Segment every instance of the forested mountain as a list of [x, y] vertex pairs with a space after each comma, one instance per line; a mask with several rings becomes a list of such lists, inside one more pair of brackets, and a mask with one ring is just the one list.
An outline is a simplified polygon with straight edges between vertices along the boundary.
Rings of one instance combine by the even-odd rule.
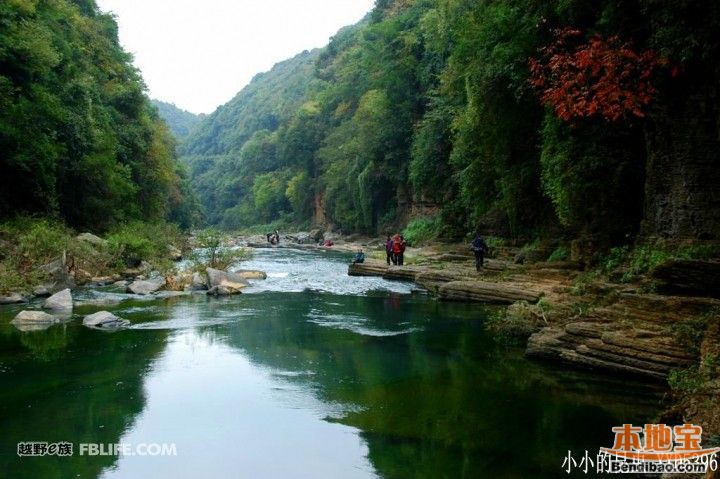
[[341, 30], [322, 51], [303, 54], [258, 77], [232, 101], [207, 118], [182, 146], [191, 167], [191, 177], [212, 222], [231, 227], [279, 219], [323, 222], [350, 231], [379, 231], [400, 226], [414, 214], [437, 214], [444, 236], [459, 236], [476, 229], [504, 236], [530, 238], [545, 235], [582, 237], [595, 244], [607, 245], [628, 242], [638, 235], [719, 239], [718, 99], [720, 3], [660, 0], [541, 1], [415, 0], [378, 0], [372, 13], [361, 24]]
[[[310, 190], [309, 176], [295, 176], [306, 171], [313, 158], [302, 157], [312, 153], [313, 145], [304, 145], [304, 138], [290, 139], [288, 135], [299, 128], [305, 111], [313, 111], [317, 107], [312, 103], [306, 103], [312, 92], [321, 91], [320, 81], [314, 78], [315, 65], [320, 51], [304, 52], [294, 58], [278, 64], [268, 72], [258, 75], [232, 100], [219, 108], [205, 119], [182, 145], [183, 161], [189, 166], [193, 184], [201, 199], [209, 223], [221, 223], [230, 228], [245, 224], [269, 221], [290, 210], [285, 194], [289, 183], [298, 184], [298, 196]], [[300, 214], [307, 216], [310, 211], [306, 209]]]
[[182, 109], [171, 103], [167, 103], [153, 98], [152, 103], [157, 109], [160, 116], [167, 124], [177, 140], [182, 140], [187, 137], [198, 124], [206, 115], [202, 114], [198, 115]]
[[174, 139], [144, 93], [144, 85], [128, 54], [119, 45], [116, 24], [112, 16], [101, 13], [93, 0], [58, 0], [52, 1], [14, 0], [0, 2], [0, 183], [0, 218], [25, 213], [57, 215], [73, 226], [102, 230], [121, 221], [137, 219], [154, 220], [170, 218], [189, 225], [193, 206], [186, 199], [190, 190], [176, 161]]

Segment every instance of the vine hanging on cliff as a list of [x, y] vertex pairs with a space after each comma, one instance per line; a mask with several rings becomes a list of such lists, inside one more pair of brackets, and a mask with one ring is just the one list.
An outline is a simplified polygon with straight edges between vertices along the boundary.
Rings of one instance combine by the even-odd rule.
[[653, 82], [654, 73], [664, 62], [651, 49], [640, 53], [633, 50], [630, 44], [622, 41], [616, 36], [605, 38], [596, 34], [583, 44], [580, 31], [571, 27], [555, 30], [555, 39], [553, 43], [539, 50], [540, 59], [531, 58], [529, 62], [531, 75], [530, 83], [540, 91], [541, 100], [552, 107], [559, 118], [569, 122], [578, 118], [600, 116], [609, 121], [617, 121], [633, 116], [641, 118], [645, 116], [645, 110], [657, 92]]

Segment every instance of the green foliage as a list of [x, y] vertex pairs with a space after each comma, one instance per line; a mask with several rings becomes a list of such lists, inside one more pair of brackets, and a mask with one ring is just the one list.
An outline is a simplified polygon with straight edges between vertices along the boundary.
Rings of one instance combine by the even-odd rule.
[[[347, 231], [377, 232], [393, 226], [409, 213], [412, 201], [440, 207], [441, 235], [458, 239], [482, 226], [484, 233], [522, 240], [561, 233], [594, 238], [602, 250], [632, 243], [638, 232], [645, 202], [645, 164], [648, 157], [647, 120], [639, 118], [611, 125], [598, 118], [584, 119], [571, 128], [544, 109], [530, 85], [528, 61], [552, 41], [552, 29], [572, 26], [582, 32], [583, 40], [596, 33], [634, 43], [638, 51], [653, 49], [678, 63], [689, 61], [685, 85], [692, 86], [692, 79], [716, 78], [718, 8], [702, 2], [645, 0], [637, 2], [568, 0], [545, 2], [514, 0], [499, 2], [468, 0], [382, 0], [364, 21], [341, 30], [324, 49], [301, 54], [258, 76], [230, 102], [205, 119], [182, 145], [185, 161], [209, 222], [229, 229], [276, 221], [291, 212], [293, 224], [311, 221], [314, 205], [322, 205], [327, 222]], [[279, 194], [280, 176], [286, 182], [283, 199]], [[676, 22], [674, 12], [680, 12], [684, 21]], [[52, 150], [52, 144], [35, 146]]]
[[17, 235], [15, 241], [17, 245], [16, 250], [24, 260], [31, 264], [41, 265], [56, 259], [67, 251], [72, 239], [70, 230], [59, 222], [46, 219], [26, 218], [17, 219], [11, 227]]
[[408, 244], [413, 246], [417, 246], [424, 242], [430, 241], [438, 238], [441, 232], [442, 224], [440, 217], [430, 217], [428, 218], [417, 218], [409, 223], [403, 231], [403, 235]]
[[514, 304], [508, 307], [498, 307], [488, 315], [485, 324], [485, 328], [492, 333], [495, 340], [503, 344], [522, 346], [526, 344], [528, 337], [538, 328], [538, 321], [544, 313], [542, 307], [536, 305], [532, 305], [523, 301]]
[[695, 393], [704, 389], [708, 382], [717, 377], [720, 372], [720, 361], [717, 356], [709, 354], [702, 357], [699, 363], [684, 369], [676, 369], [671, 371], [667, 381], [673, 390], [686, 393]]
[[120, 260], [124, 266], [137, 267], [142, 261], [146, 261], [162, 272], [170, 271], [173, 267], [168, 257], [168, 245], [181, 245], [183, 241], [181, 232], [177, 226], [164, 223], [151, 223], [133, 222], [121, 225], [111, 231], [107, 238], [110, 250], [114, 256]]
[[175, 138], [179, 141], [187, 137], [199, 123], [203, 119], [205, 115], [198, 115], [184, 110], [171, 103], [167, 103], [159, 100], [152, 100], [152, 103], [157, 109], [160, 116], [167, 124]]
[[196, 245], [199, 249], [194, 250], [188, 255], [192, 265], [191, 269], [195, 271], [201, 272], [205, 271], [208, 267], [222, 270], [226, 270], [232, 266], [251, 257], [251, 251], [247, 249], [230, 247], [226, 245], [226, 238], [218, 231], [214, 229], [208, 229], [200, 231], [196, 234], [195, 239]]
[[262, 222], [271, 220], [277, 218], [281, 213], [287, 209], [287, 204], [288, 200], [285, 193], [288, 187], [287, 173], [282, 171], [259, 175], [255, 177], [252, 188], [252, 193], [256, 217]]
[[175, 172], [174, 141], [143, 92], [144, 86], [128, 54], [119, 46], [116, 24], [111, 16], [100, 12], [93, 0], [81, 4], [67, 0], [49, 2], [4, 2], [0, 7], [0, 149], [3, 153], [0, 162], [0, 217], [23, 213], [53, 214], [75, 227], [89, 227], [97, 231], [107, 229], [118, 222], [141, 219], [161, 220], [185, 199], [177, 192], [183, 188], [183, 180]]
[[566, 261], [569, 257], [569, 249], [565, 246], [559, 246], [554, 250], [548, 258], [547, 261], [550, 262]]

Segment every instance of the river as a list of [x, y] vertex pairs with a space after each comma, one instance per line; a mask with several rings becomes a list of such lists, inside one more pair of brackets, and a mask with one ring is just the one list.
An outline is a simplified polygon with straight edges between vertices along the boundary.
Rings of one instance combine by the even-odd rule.
[[[124, 300], [112, 307], [80, 306], [74, 311], [79, 319], [41, 332], [21, 333], [8, 323], [20, 307], [0, 307], [0, 477], [25, 478], [446, 478], [552, 478], [565, 476], [560, 467], [569, 449], [577, 456], [612, 444], [611, 427], [626, 423], [643, 423], [659, 413], [662, 390], [637, 383], [525, 360], [522, 349], [499, 343], [482, 326], [490, 310], [479, 305], [439, 302], [407, 283], [345, 275], [350, 254], [260, 249], [242, 268], [266, 270], [270, 276], [237, 297], [215, 299], [202, 295], [152, 300], [126, 296], [109, 288], [75, 292], [76, 300], [89, 302], [100, 299]], [[79, 455], [80, 444], [165, 444], [174, 447], [175, 456]], [[82, 327], [80, 316], [105, 308], [132, 322], [132, 328], [111, 334]], [[72, 442], [74, 456], [17, 457], [18, 441]]]

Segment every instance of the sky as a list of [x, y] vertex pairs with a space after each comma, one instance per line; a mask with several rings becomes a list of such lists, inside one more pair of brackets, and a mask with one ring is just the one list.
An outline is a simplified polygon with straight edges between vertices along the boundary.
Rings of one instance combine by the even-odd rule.
[[330, 38], [343, 26], [355, 23], [371, 10], [375, 0], [97, 0], [101, 10], [115, 14], [119, 27], [120, 42], [126, 50], [134, 55], [134, 64], [141, 70], [150, 97], [175, 104], [179, 107], [194, 113], [208, 113], [228, 101], [250, 81], [255, 74], [269, 70], [274, 64], [291, 57], [305, 50], [325, 46]]

